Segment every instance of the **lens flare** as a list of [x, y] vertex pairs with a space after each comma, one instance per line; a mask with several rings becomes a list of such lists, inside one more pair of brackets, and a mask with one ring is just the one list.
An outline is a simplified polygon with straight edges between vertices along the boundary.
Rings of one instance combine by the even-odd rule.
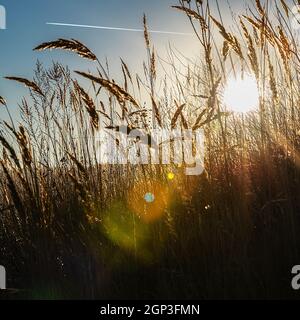
[[173, 179], [174, 181], [175, 175], [173, 172], [171, 172], [167, 174], [167, 176], [168, 180], [172, 181]]
[[[107, 238], [121, 249], [147, 260], [150, 256], [150, 253], [148, 249], [149, 233], [148, 226], [144, 222], [137, 218], [135, 214], [128, 209], [124, 203], [116, 202], [108, 209], [104, 216], [103, 223], [103, 231]], [[108, 256], [113, 259], [111, 251]]]
[[144, 199], [147, 203], [151, 203], [155, 201], [155, 197], [153, 193], [148, 192], [148, 193], [145, 194]]
[[128, 206], [143, 222], [148, 223], [152, 223], [162, 218], [165, 213], [170, 201], [170, 196], [168, 188], [159, 182], [157, 181], [142, 181], [137, 183], [129, 193], [127, 200]]

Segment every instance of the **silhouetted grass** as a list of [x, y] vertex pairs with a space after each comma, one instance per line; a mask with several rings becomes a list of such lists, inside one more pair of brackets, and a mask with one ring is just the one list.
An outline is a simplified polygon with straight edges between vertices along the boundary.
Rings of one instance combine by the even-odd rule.
[[[33, 81], [17, 77], [7, 77], [30, 87], [30, 99], [23, 99], [20, 105], [22, 124], [2, 122], [0, 137], [2, 146], [0, 192], [0, 261], [8, 270], [8, 282], [11, 287], [22, 289], [15, 297], [38, 299], [99, 298], [186, 298], [217, 299], [238, 298], [298, 298], [290, 287], [292, 266], [300, 263], [300, 211], [299, 192], [300, 188], [299, 83], [298, 75], [299, 57], [297, 36], [290, 26], [291, 12], [285, 1], [276, 1], [274, 17], [261, 1], [256, 1], [256, 13], [240, 16], [239, 33], [233, 34], [210, 10], [209, 1], [181, 2], [175, 7], [190, 19], [200, 45], [201, 62], [193, 62], [170, 51], [172, 68], [166, 82], [157, 67], [158, 59], [147, 30], [147, 21], [144, 17], [147, 60], [144, 64], [144, 75], [134, 75], [124, 61], [120, 62], [124, 83], [118, 85], [111, 77], [108, 70], [90, 49], [78, 41], [62, 39], [40, 45], [36, 50], [59, 49], [72, 51], [96, 64], [94, 73], [78, 72], [75, 81], [67, 67], [55, 62], [48, 71], [38, 62]], [[206, 139], [205, 172], [199, 177], [185, 176], [185, 166], [115, 165], [101, 165], [95, 160], [97, 151], [93, 138], [99, 128], [120, 126], [144, 128], [148, 132], [152, 127], [204, 129]], [[223, 109], [222, 92], [229, 74], [243, 71], [254, 74], [260, 91], [260, 110], [246, 115], [238, 115]], [[156, 197], [154, 204], [146, 204], [143, 198], [146, 192], [153, 192]], [[178, 58], [185, 71], [177, 68]], [[170, 172], [174, 173], [174, 179], [167, 179]], [[5, 98], [1, 98], [0, 103], [6, 106]], [[220, 31], [222, 40], [215, 37]]]

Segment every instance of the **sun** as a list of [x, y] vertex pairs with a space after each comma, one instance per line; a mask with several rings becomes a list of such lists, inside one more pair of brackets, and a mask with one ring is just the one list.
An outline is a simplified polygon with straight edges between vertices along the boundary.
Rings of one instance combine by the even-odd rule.
[[224, 91], [224, 99], [223, 101], [227, 109], [235, 112], [244, 113], [257, 110], [259, 103], [259, 93], [257, 83], [254, 77], [249, 75], [237, 78], [233, 77], [229, 78], [229, 79]]

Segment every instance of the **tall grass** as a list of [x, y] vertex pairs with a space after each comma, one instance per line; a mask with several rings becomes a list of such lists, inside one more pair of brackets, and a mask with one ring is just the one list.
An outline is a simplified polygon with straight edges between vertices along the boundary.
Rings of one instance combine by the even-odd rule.
[[[159, 59], [148, 32], [146, 16], [143, 21], [147, 57], [143, 75], [134, 74], [124, 60], [119, 61], [124, 82], [117, 84], [110, 74], [108, 66], [102, 63], [92, 51], [79, 41], [62, 39], [41, 44], [36, 50], [59, 49], [72, 51], [96, 64], [91, 74], [80, 70], [73, 76], [68, 68], [56, 62], [47, 70], [38, 62], [33, 81], [17, 77], [6, 77], [30, 88], [30, 98], [23, 98], [20, 104], [21, 123], [2, 122], [0, 136], [2, 146], [0, 192], [0, 236], [1, 240], [0, 261], [9, 271], [9, 284], [23, 290], [21, 296], [28, 298], [294, 298], [290, 285], [290, 270], [300, 259], [299, 241], [300, 137], [298, 37], [291, 26], [292, 10], [286, 1], [261, 2], [257, 0], [249, 11], [237, 19], [234, 31], [223, 23], [222, 15], [211, 11], [210, 1], [180, 1], [174, 8], [187, 16], [199, 42], [200, 59], [193, 61], [170, 48], [170, 68], [163, 75], [158, 67]], [[97, 161], [97, 148], [93, 139], [98, 130], [105, 127], [113, 129], [120, 125], [148, 130], [158, 128], [204, 129], [206, 141], [205, 172], [199, 177], [185, 176], [184, 166], [118, 165], [100, 165]], [[243, 116], [224, 110], [222, 95], [229, 74], [251, 73], [256, 79], [260, 92], [259, 110]], [[155, 194], [155, 203], [145, 203], [144, 196], [148, 192]], [[168, 179], [170, 171], [175, 174], [175, 179]], [[6, 101], [1, 96], [0, 103], [6, 107]]]

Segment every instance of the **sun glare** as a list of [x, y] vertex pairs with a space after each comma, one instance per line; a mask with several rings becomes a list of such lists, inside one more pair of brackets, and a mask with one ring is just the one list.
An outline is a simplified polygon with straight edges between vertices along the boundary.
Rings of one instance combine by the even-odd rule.
[[241, 113], [245, 113], [256, 110], [259, 105], [259, 93], [256, 81], [254, 77], [247, 76], [235, 78], [233, 77], [229, 79], [224, 91], [224, 103], [227, 109], [232, 111]]

